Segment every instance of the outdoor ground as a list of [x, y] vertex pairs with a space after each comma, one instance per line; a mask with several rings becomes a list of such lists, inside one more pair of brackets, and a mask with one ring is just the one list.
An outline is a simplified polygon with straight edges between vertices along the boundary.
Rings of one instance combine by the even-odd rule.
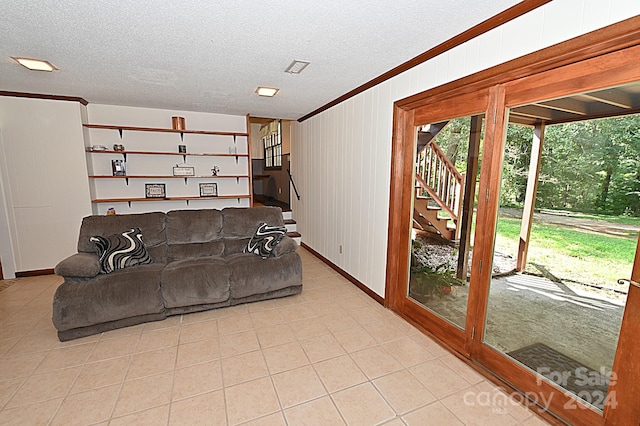
[[[612, 365], [626, 298], [625, 294], [595, 287], [586, 283], [575, 282], [572, 276], [560, 277], [550, 275], [543, 264], [529, 269], [535, 273], [515, 273], [515, 259], [510, 256], [498, 253], [493, 261], [494, 277], [491, 281], [485, 339], [486, 343], [505, 353], [539, 342], [543, 343], [576, 360], [596, 370], [602, 367], [608, 370]], [[544, 212], [534, 214], [534, 220], [579, 229], [583, 231], [619, 236], [637, 233], [639, 228], [635, 226], [569, 216], [569, 213], [554, 213]], [[454, 287], [451, 295], [431, 298], [424, 303], [427, 307], [460, 327], [464, 326], [466, 314], [468, 293], [468, 284]], [[420, 261], [434, 267], [449, 263], [451, 272], [456, 270], [457, 250], [452, 245], [428, 238], [425, 234], [418, 233], [417, 238], [423, 245], [417, 256]], [[516, 209], [500, 209], [500, 216], [517, 217], [518, 213]]]

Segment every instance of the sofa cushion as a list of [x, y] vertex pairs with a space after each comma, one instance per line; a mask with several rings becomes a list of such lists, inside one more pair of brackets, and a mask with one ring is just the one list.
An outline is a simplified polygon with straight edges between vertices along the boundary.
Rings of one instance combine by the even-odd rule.
[[265, 259], [273, 255], [273, 252], [275, 248], [285, 235], [287, 231], [286, 226], [271, 226], [263, 222], [258, 227], [247, 245], [243, 250], [243, 253], [251, 253]]
[[302, 269], [299, 255], [294, 252], [277, 257], [263, 259], [252, 254], [237, 254], [229, 256], [226, 259], [230, 274], [231, 288], [231, 296], [234, 300], [257, 294], [265, 293], [291, 286], [300, 285], [302, 281]]
[[158, 263], [165, 263], [166, 244], [165, 229], [165, 213], [159, 212], [153, 212], [151, 213], [115, 215], [101, 215], [88, 216], [83, 219], [79, 234], [78, 245], [78, 252], [95, 253], [95, 248], [94, 243], [90, 241], [90, 237], [98, 235], [106, 236], [124, 231], [133, 228], [139, 228], [144, 236], [144, 242], [147, 250], [153, 262]]
[[263, 222], [273, 226], [284, 226], [284, 221], [282, 215], [282, 211], [279, 207], [263, 206], [248, 208], [225, 208], [222, 210], [223, 222], [223, 236], [225, 240], [225, 247], [224, 254], [225, 256], [242, 252], [248, 241], [254, 234], [259, 225]]
[[94, 278], [75, 282], [66, 282], [59, 286], [55, 294], [53, 302], [53, 322], [57, 329], [62, 331], [144, 315], [164, 312], [164, 306], [160, 290], [160, 274], [165, 265], [159, 264], [149, 264], [121, 270], [108, 274], [101, 274]]
[[185, 259], [169, 263], [162, 272], [161, 279], [162, 294], [167, 308], [216, 303], [226, 301], [229, 297], [229, 272], [224, 259], [217, 257]]
[[94, 236], [89, 239], [96, 245], [97, 253], [99, 257], [100, 269], [100, 273], [104, 274], [138, 265], [153, 263], [152, 262], [142, 239], [142, 234], [139, 228], [134, 228], [127, 231], [107, 236]]
[[200, 257], [221, 256], [224, 251], [224, 243], [222, 237], [222, 211], [211, 209], [201, 210], [176, 210], [168, 212], [166, 218], [167, 254], [167, 262], [171, 262], [184, 259]]

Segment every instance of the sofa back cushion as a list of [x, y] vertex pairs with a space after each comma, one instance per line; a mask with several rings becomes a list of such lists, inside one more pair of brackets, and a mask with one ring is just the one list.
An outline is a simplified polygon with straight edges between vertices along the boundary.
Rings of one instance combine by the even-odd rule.
[[152, 261], [161, 263], [165, 262], [166, 247], [165, 232], [165, 214], [161, 212], [150, 212], [152, 213], [116, 215], [98, 215], [88, 216], [83, 219], [79, 234], [78, 247], [78, 252], [92, 253], [96, 253], [96, 245], [89, 239], [94, 236], [100, 236], [107, 237], [113, 234], [121, 233], [129, 230], [133, 228], [140, 228], [142, 235], [142, 239]]
[[223, 235], [225, 242], [224, 256], [242, 252], [261, 223], [266, 223], [271, 226], [284, 226], [284, 222], [281, 208], [277, 207], [263, 206], [249, 208], [226, 208], [222, 210], [223, 222]]
[[166, 216], [167, 258], [168, 262], [191, 258], [214, 256], [222, 256], [224, 249], [224, 243], [222, 233], [223, 220], [221, 211], [212, 209], [203, 209], [201, 210], [176, 210], [168, 212]]

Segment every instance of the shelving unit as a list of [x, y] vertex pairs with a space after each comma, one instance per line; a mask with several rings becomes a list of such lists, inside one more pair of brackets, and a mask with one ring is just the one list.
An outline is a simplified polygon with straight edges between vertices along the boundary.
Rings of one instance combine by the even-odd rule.
[[[102, 145], [106, 147], [123, 142], [134, 149], [116, 150], [108, 149], [98, 150], [87, 147], [89, 170], [88, 176], [92, 184], [92, 202], [95, 206], [107, 204], [126, 203], [131, 208], [133, 203], [176, 201], [184, 201], [188, 207], [191, 201], [201, 201], [236, 200], [240, 205], [242, 200], [249, 200], [249, 206], [253, 204], [250, 152], [250, 136], [248, 132], [235, 132], [163, 128], [93, 124], [83, 124], [85, 128], [92, 130], [117, 130], [117, 137], [104, 132], [90, 132], [91, 145]], [[151, 156], [156, 157], [168, 156], [173, 157], [181, 155], [183, 163], [187, 163], [187, 158], [192, 157], [194, 162], [199, 158], [219, 158], [226, 165], [227, 173], [219, 175], [199, 174], [192, 176], [172, 175], [161, 172], [174, 166], [171, 162], [151, 161]], [[164, 135], [158, 142], [158, 150], [154, 149], [155, 140], [133, 136], [126, 137], [126, 132], [146, 132], [164, 134], [180, 134], [179, 145], [185, 142], [185, 135], [196, 135], [186, 142], [190, 145], [196, 145], [196, 149], [191, 152], [182, 152], [166, 150], [170, 141]], [[130, 184], [130, 180], [144, 180], [148, 183], [167, 183], [167, 197], [144, 197], [144, 184]], [[194, 187], [188, 183], [194, 180], [203, 183], [217, 183], [221, 193], [217, 196], [198, 196], [199, 188], [197, 183]], [[115, 158], [123, 157], [128, 175], [116, 175], [108, 174], [111, 163], [107, 157]], [[177, 187], [172, 183], [177, 179], [184, 179], [184, 186]], [[109, 183], [124, 180], [127, 189]], [[192, 167], [196, 169], [210, 167], [201, 162]], [[211, 143], [203, 141], [203, 136], [213, 136]], [[220, 152], [232, 148], [239, 152]], [[140, 161], [134, 160], [130, 156], [141, 156]], [[251, 128], [247, 116], [247, 129]], [[95, 207], [100, 210], [106, 207]], [[230, 158], [236, 158], [229, 163]]]

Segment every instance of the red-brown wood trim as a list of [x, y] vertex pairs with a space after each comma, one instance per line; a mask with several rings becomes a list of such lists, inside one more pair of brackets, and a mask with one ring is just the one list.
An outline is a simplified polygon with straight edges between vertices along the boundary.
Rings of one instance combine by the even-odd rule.
[[549, 47], [543, 49], [462, 78], [397, 101], [398, 106], [408, 110], [431, 104], [442, 99], [487, 88], [570, 64], [640, 44], [640, 16], [636, 16]]
[[252, 167], [251, 144], [252, 146], [251, 135], [251, 119], [250, 114], [246, 114], [246, 126], [247, 142], [248, 164], [249, 185], [250, 203], [250, 207], [254, 207], [253, 177]]
[[15, 274], [17, 278], [25, 277], [29, 277], [54, 274], [54, 269], [52, 268], [50, 269], [44, 269], [36, 270], [24, 271], [16, 272]]
[[523, 0], [523, 1], [488, 19], [463, 32], [402, 64], [390, 70], [317, 109], [298, 119], [298, 122], [302, 122], [348, 99], [398, 75], [445, 52], [454, 48], [470, 40], [503, 24], [521, 16], [551, 1], [552, 0]]
[[50, 100], [69, 101], [78, 102], [86, 107], [88, 105], [88, 101], [80, 97], [76, 97], [56, 95], [43, 94], [31, 93], [18, 92], [6, 91], [0, 91], [0, 96], [17, 97], [27, 98], [42, 99]]
[[384, 299], [376, 293], [370, 289], [364, 284], [332, 262], [316, 251], [303, 242], [301, 242], [301, 246], [333, 269], [377, 302], [382, 305], [384, 305]]

